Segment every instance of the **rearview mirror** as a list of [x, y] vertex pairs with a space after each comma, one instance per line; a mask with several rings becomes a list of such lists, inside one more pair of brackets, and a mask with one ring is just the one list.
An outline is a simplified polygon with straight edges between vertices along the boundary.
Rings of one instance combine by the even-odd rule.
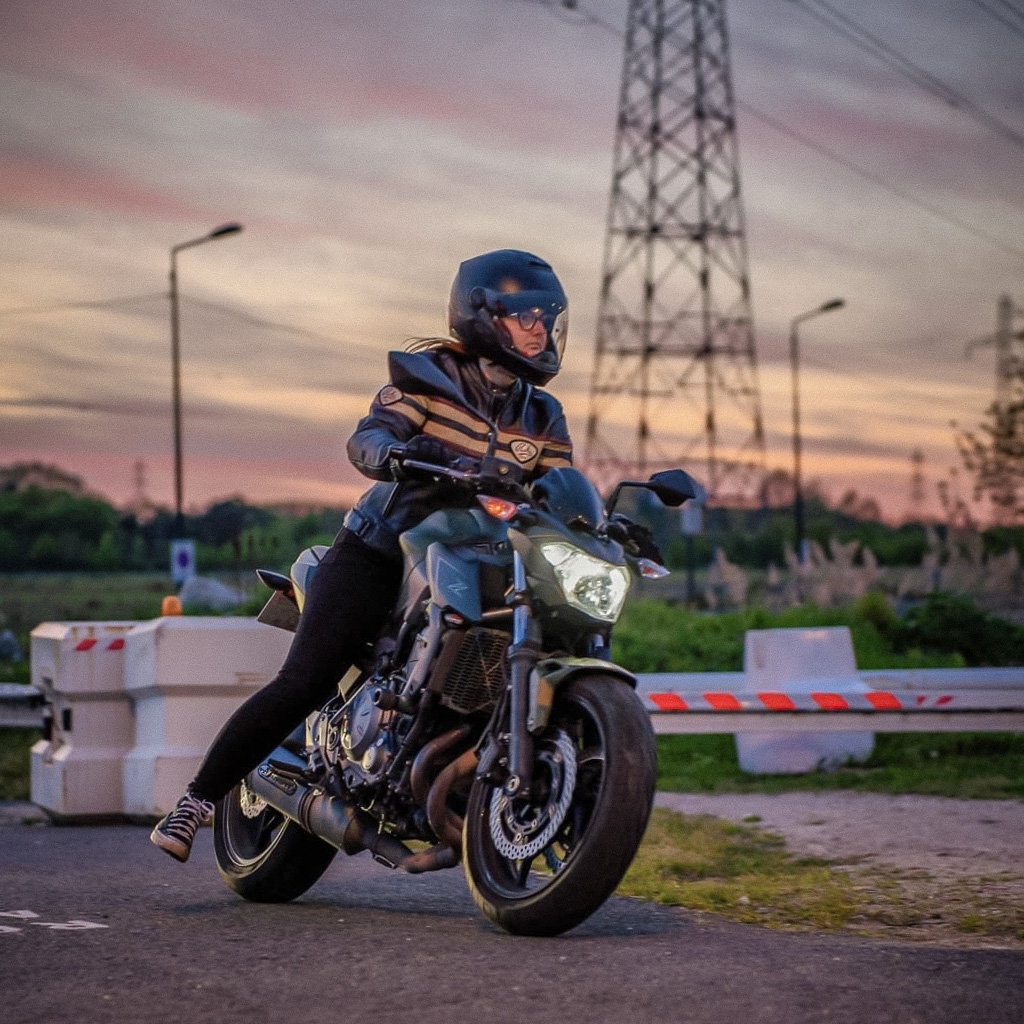
[[647, 486], [666, 506], [677, 507], [681, 505], [687, 500], [696, 498], [702, 500], [705, 495], [704, 488], [692, 476], [680, 469], [673, 469], [655, 473], [650, 479]]
[[605, 505], [606, 513], [610, 516], [615, 508], [622, 490], [628, 487], [641, 488], [651, 491], [668, 507], [678, 507], [688, 500], [695, 498], [703, 500], [705, 496], [704, 487], [682, 469], [674, 469], [656, 473], [648, 481], [625, 480], [616, 485]]

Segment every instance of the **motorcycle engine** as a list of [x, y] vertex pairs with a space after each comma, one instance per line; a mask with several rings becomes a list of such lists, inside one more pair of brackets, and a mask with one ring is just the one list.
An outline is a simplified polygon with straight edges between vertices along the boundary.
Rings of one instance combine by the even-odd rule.
[[339, 769], [347, 787], [352, 791], [376, 784], [381, 778], [395, 751], [395, 739], [389, 729], [395, 712], [382, 709], [375, 704], [374, 695], [378, 688], [368, 684], [340, 709], [331, 714], [321, 715], [316, 728], [316, 741], [326, 764]]

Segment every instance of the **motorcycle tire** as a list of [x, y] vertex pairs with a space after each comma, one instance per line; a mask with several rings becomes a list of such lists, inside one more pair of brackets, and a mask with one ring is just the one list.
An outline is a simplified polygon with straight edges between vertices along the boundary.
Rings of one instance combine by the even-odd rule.
[[267, 805], [251, 816], [243, 812], [241, 783], [216, 805], [213, 829], [215, 854], [219, 873], [227, 885], [247, 901], [269, 903], [288, 902], [303, 894], [321, 877], [337, 853], [334, 847], [302, 829], [299, 825]]
[[[558, 693], [548, 729], [535, 741], [537, 754], [529, 799], [517, 807], [495, 786], [477, 778], [469, 795], [463, 835], [464, 869], [473, 899], [485, 916], [511, 934], [552, 937], [576, 926], [593, 913], [612, 893], [630, 865], [644, 833], [652, 808], [656, 777], [656, 751], [651, 721], [634, 691], [621, 678], [590, 674], [573, 679]], [[558, 751], [571, 741], [575, 755], [575, 780], [567, 784], [565, 771], [559, 778], [557, 767], [567, 759]], [[571, 789], [571, 804], [558, 806], [558, 785]], [[558, 831], [549, 839], [540, 826], [545, 820]], [[532, 864], [540, 856], [547, 870], [535, 871]], [[538, 854], [531, 851], [540, 842], [548, 843]], [[520, 849], [530, 856], [509, 856]]]

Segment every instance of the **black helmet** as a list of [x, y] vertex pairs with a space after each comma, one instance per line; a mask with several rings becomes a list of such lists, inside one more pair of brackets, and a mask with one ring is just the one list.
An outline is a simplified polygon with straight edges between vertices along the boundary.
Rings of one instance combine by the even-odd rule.
[[[505, 249], [484, 254], [462, 262], [451, 288], [448, 311], [448, 328], [470, 354], [487, 358], [532, 384], [544, 385], [559, 371], [567, 333], [568, 321], [567, 298], [550, 265], [538, 257], [524, 251]], [[546, 345], [539, 353], [530, 357], [514, 348], [511, 335], [500, 318], [518, 316], [523, 327], [529, 329], [539, 321], [545, 329]]]

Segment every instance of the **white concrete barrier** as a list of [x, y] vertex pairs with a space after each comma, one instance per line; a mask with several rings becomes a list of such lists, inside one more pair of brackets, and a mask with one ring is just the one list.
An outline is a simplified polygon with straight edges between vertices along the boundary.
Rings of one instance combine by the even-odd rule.
[[59, 819], [122, 814], [122, 760], [134, 743], [134, 723], [131, 704], [123, 685], [124, 645], [134, 622], [67, 622], [39, 624], [31, 633], [31, 684], [44, 694], [47, 737], [36, 742], [31, 749], [31, 800]]
[[[49, 738], [36, 742], [31, 755], [31, 800], [59, 819], [119, 815], [150, 817], [167, 812], [193, 775], [208, 745], [235, 707], [274, 676], [286, 654], [293, 634], [245, 618], [168, 616], [147, 622], [44, 623], [33, 630], [31, 652], [32, 686], [18, 689], [44, 694], [51, 723]], [[871, 751], [874, 731], [999, 729], [1024, 730], [1024, 668], [856, 671], [849, 632], [844, 628], [751, 631], [746, 637], [744, 673], [669, 673], [638, 676], [638, 690], [659, 732], [735, 733], [741, 767], [752, 772], [796, 772], [839, 761], [864, 759]]]
[[173, 616], [142, 623], [132, 630], [125, 642], [125, 690], [135, 709], [134, 742], [123, 761], [123, 810], [127, 815], [150, 817], [168, 812], [193, 776], [210, 742], [236, 707], [273, 677], [282, 664], [293, 635], [248, 618]]
[[[829, 690], [863, 692], [868, 689], [858, 676], [850, 632], [847, 627], [752, 630], [745, 633], [744, 672], [748, 688], [756, 692], [787, 694], [802, 692], [811, 696], [821, 689], [821, 679], [831, 679]], [[802, 773], [820, 767], [835, 767], [849, 761], [862, 762], [871, 755], [875, 734], [863, 731], [825, 731], [819, 732], [745, 732], [734, 735], [740, 768], [751, 773]]]

